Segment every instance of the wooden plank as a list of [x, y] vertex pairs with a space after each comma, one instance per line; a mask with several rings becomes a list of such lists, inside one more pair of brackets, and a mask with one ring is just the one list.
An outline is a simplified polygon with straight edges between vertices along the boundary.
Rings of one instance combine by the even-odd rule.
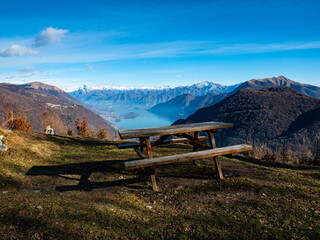
[[139, 138], [140, 146], [140, 152], [143, 152], [144, 148], [144, 143], [145, 139], [143, 138]]
[[[199, 132], [195, 131], [197, 132], [194, 132], [194, 137], [199, 140], [200, 140], [199, 137]], [[197, 152], [198, 151], [198, 147], [199, 146], [195, 145], [193, 147], [193, 152]]]
[[216, 148], [216, 145], [214, 137], [213, 132], [209, 131], [207, 131], [208, 137], [210, 143], [210, 147], [213, 149]]
[[219, 177], [219, 179], [223, 180], [223, 175], [219, 159], [217, 158], [219, 157], [213, 157], [214, 163], [215, 163], [215, 167]]
[[211, 149], [203, 151], [195, 152], [188, 153], [170, 156], [161, 157], [157, 158], [149, 159], [138, 160], [125, 162], [125, 169], [134, 169], [138, 168], [155, 166], [160, 165], [175, 163], [185, 161], [195, 160], [199, 159], [212, 157], [217, 156], [226, 155], [239, 152], [243, 152], [252, 150], [252, 146], [250, 145], [243, 144], [241, 145], [237, 145], [220, 148]]
[[[150, 138], [146, 138], [145, 143], [146, 141], [146, 148], [147, 148], [146, 152], [150, 160], [152, 157], [152, 152]], [[143, 156], [146, 154], [142, 153], [142, 157]]]
[[205, 122], [201, 123], [186, 124], [178, 125], [161, 127], [149, 128], [133, 129], [123, 130], [119, 130], [119, 134], [122, 139], [125, 139], [143, 137], [155, 136], [164, 135], [170, 135], [189, 132], [202, 131], [214, 130], [233, 127], [234, 125], [230, 123], [214, 122]]
[[[184, 143], [190, 142], [190, 140], [186, 138], [179, 138], [177, 139], [168, 139], [162, 142], [161, 145], [164, 144]], [[117, 146], [119, 149], [130, 148], [140, 147], [141, 149], [140, 143], [136, 142], [138, 143], [130, 143], [120, 144]], [[209, 138], [206, 136], [201, 136], [200, 135], [199, 140], [205, 140]], [[155, 142], [156, 141], [151, 141], [152, 146]], [[146, 146], [144, 142], [143, 144], [144, 148]]]
[[158, 191], [157, 183], [156, 182], [155, 169], [156, 168], [152, 167], [150, 168], [151, 172], [150, 176], [152, 185], [153, 191]]
[[[153, 144], [151, 144], [150, 152], [151, 151], [153, 151], [157, 146], [161, 144], [169, 137], [171, 136], [169, 135], [163, 135], [165, 136], [161, 136], [157, 141], [153, 142]], [[146, 155], [148, 150], [147, 150], [143, 152], [142, 155]]]
[[[194, 137], [199, 140], [199, 132], [195, 131], [197, 132], [194, 132]], [[198, 147], [199, 146], [195, 145], [193, 147], [193, 152], [197, 152], [198, 151]], [[193, 160], [193, 165], [197, 165], [197, 164], [196, 160]]]
[[[223, 174], [220, 162], [217, 156], [214, 156], [213, 159], [215, 166], [216, 171], [218, 175], [221, 180], [223, 179]], [[208, 136], [210, 144], [210, 146], [213, 150], [214, 149], [216, 148], [216, 144], [214, 136], [214, 132], [212, 131], [207, 131]]]
[[[150, 169], [150, 177], [152, 185], [153, 191], [158, 191], [158, 188], [156, 183], [155, 170], [155, 166], [152, 166], [148, 169]], [[150, 137], [149, 137], [145, 139], [146, 145], [147, 150], [146, 150], [149, 160], [153, 158], [152, 154], [152, 150], [151, 145]], [[145, 153], [142, 153], [142, 157], [144, 154]]]
[[207, 149], [210, 147], [207, 144], [194, 137], [188, 134], [184, 133], [182, 134], [185, 138], [189, 139], [191, 144], [197, 145], [205, 149]]
[[138, 149], [140, 148], [136, 147], [134, 149], [137, 154], [142, 158], [146, 158], [149, 156], [143, 155], [142, 156], [142, 152]]
[[[218, 158], [219, 157], [213, 157], [214, 167], [215, 165], [216, 171], [218, 175], [221, 180], [223, 179], [223, 175], [220, 162]], [[210, 144], [210, 146], [212, 149], [216, 148], [216, 140], [214, 138], [213, 132], [211, 131], [207, 131], [208, 136]]]
[[156, 147], [161, 144], [171, 136], [169, 135], [164, 135], [162, 136], [158, 139], [159, 140], [154, 141], [150, 144], [152, 144], [152, 148], [153, 150], [155, 146]]

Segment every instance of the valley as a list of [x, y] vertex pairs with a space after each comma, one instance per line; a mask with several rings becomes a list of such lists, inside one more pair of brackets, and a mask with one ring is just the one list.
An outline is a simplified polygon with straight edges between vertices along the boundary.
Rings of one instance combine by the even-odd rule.
[[[235, 124], [235, 128], [227, 132], [223, 140], [223, 144], [237, 143], [244, 139], [248, 142], [254, 142], [271, 146], [284, 142], [300, 143], [304, 141], [314, 141], [320, 134], [318, 130], [319, 122], [319, 107], [320, 87], [295, 82], [282, 76], [270, 78], [260, 79], [253, 79], [236, 85], [228, 86], [207, 82], [199, 83], [187, 86], [175, 87], [168, 87], [157, 89], [146, 88], [142, 89], [126, 89], [110, 88], [94, 89], [87, 87], [82, 87], [78, 90], [68, 94], [56, 87], [36, 82], [22, 85], [0, 83], [0, 96], [2, 100], [0, 107], [1, 114], [0, 119], [1, 124], [8, 118], [10, 108], [14, 109], [17, 114], [25, 115], [32, 124], [34, 131], [41, 132], [49, 124], [61, 134], [65, 134], [69, 129], [76, 131], [74, 123], [76, 119], [80, 119], [86, 115], [90, 129], [97, 132], [104, 127], [108, 129], [108, 135], [110, 139], [117, 139], [117, 130], [164, 126], [187, 123], [210, 121], [231, 122]], [[287, 108], [281, 108], [284, 104]], [[222, 143], [219, 139], [218, 144]]]
[[[110, 89], [98, 90], [80, 90], [70, 94], [89, 104], [94, 105], [100, 114], [111, 121], [119, 129], [129, 129], [150, 127], [167, 126], [174, 124], [194, 123], [210, 121], [227, 122], [235, 123], [235, 127], [222, 134], [217, 133], [217, 146], [240, 143], [244, 141], [257, 146], [266, 146], [274, 151], [288, 151], [282, 149], [298, 149], [307, 148], [312, 155], [317, 147], [314, 143], [320, 136], [319, 106], [320, 88], [316, 86], [296, 82], [283, 76], [270, 78], [254, 79], [235, 85], [222, 88], [213, 83], [205, 82], [183, 87], [159, 89], [138, 89], [116, 90], [112, 93]], [[121, 118], [130, 112], [139, 115], [134, 118]], [[110, 111], [114, 114], [111, 118]]]

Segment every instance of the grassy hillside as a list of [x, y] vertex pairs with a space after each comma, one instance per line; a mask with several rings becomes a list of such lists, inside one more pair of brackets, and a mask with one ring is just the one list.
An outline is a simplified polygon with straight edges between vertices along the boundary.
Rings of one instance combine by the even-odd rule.
[[20, 85], [4, 83], [0, 83], [0, 127], [5, 127], [12, 110], [14, 117], [19, 117], [26, 116], [27, 120], [32, 124], [33, 131], [42, 133], [47, 126], [51, 126], [57, 134], [67, 134], [68, 130], [73, 130], [75, 133], [77, 129], [75, 122], [78, 119], [82, 119], [85, 115], [88, 124], [89, 132], [93, 131], [97, 133], [104, 128], [107, 134], [107, 139], [112, 140], [118, 139], [117, 131], [112, 124], [100, 116], [84, 106], [81, 102], [62, 90], [56, 87], [37, 82]]
[[[136, 159], [134, 150], [118, 150], [113, 143], [88, 139], [62, 137], [18, 132], [9, 133], [0, 131], [0, 135], [4, 133], [6, 143], [10, 149], [5, 153], [0, 153], [0, 239], [168, 239], [320, 239], [320, 175], [319, 168], [308, 167], [300, 168], [281, 165], [277, 167], [258, 161], [252, 162], [221, 158], [225, 179], [221, 181], [214, 178], [213, 163], [209, 160], [199, 161], [199, 167], [188, 163], [159, 167], [158, 171], [160, 192], [152, 192], [151, 187], [137, 171], [124, 171], [123, 162], [129, 159]], [[185, 152], [192, 150], [180, 145], [170, 147], [158, 148], [154, 156], [159, 156]]]

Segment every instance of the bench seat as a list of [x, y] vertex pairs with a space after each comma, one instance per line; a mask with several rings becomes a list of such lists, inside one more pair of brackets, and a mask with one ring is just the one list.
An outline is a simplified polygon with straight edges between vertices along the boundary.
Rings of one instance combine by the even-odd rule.
[[200, 159], [219, 156], [232, 154], [240, 152], [251, 151], [253, 146], [249, 145], [244, 144], [240, 145], [237, 145], [219, 148], [217, 148], [196, 152], [187, 153], [176, 155], [161, 157], [157, 158], [138, 160], [124, 162], [126, 171], [127, 170], [140, 168], [151, 167], [155, 167], [155, 166], [168, 164], [180, 162]]

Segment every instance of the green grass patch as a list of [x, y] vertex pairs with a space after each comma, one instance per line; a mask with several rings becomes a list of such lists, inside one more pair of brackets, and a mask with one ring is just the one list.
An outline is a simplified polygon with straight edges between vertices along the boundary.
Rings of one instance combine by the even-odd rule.
[[[124, 171], [124, 161], [139, 159], [132, 149], [118, 150], [115, 143], [86, 138], [55, 136], [48, 136], [41, 134], [14, 132], [0, 132], [4, 135], [9, 148], [8, 152], [0, 154], [0, 239], [320, 239], [320, 187], [319, 168], [310, 167], [306, 168], [270, 166], [263, 163], [221, 158], [222, 168], [226, 177], [224, 181], [217, 180], [214, 165], [211, 159], [199, 160], [197, 166], [189, 162], [158, 167], [156, 171], [161, 192], [153, 192], [147, 177], [142, 171]], [[157, 148], [154, 157], [188, 152], [193, 149], [180, 145]]]

